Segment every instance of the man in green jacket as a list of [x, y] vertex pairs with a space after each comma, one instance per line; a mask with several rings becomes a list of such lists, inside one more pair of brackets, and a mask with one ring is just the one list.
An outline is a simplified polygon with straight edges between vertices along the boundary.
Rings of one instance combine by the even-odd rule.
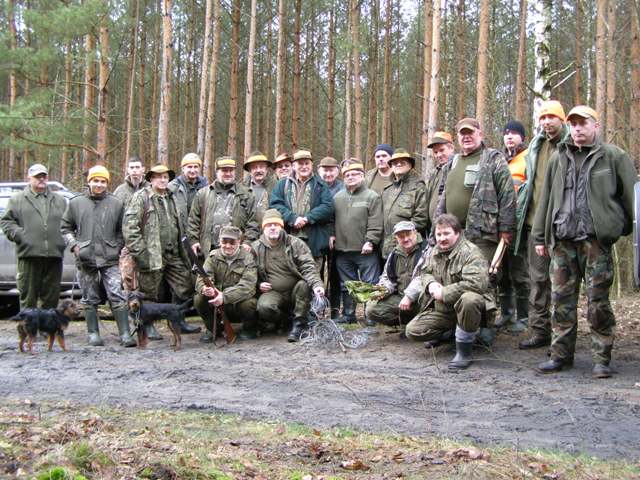
[[427, 147], [432, 150], [435, 165], [435, 169], [429, 178], [426, 183], [427, 198], [429, 203], [429, 215], [430, 223], [427, 230], [431, 231], [431, 224], [435, 219], [435, 214], [441, 193], [444, 188], [442, 182], [444, 167], [455, 153], [454, 150], [453, 140], [451, 134], [447, 132], [440, 131], [434, 133]]
[[17, 286], [19, 293], [20, 308], [41, 308], [48, 309], [57, 307], [60, 294], [60, 285], [62, 274], [62, 260], [64, 249], [64, 242], [60, 230], [60, 222], [66, 206], [64, 198], [51, 190], [48, 186], [48, 170], [44, 165], [34, 164], [28, 170], [29, 185], [22, 191], [14, 194], [10, 199], [5, 212], [0, 222], [0, 226], [8, 240], [16, 244], [17, 268]]
[[370, 189], [381, 195], [385, 187], [393, 183], [392, 170], [389, 164], [389, 160], [394, 153], [394, 148], [387, 144], [378, 144], [374, 150], [374, 154], [375, 167], [365, 173], [365, 185]]
[[263, 220], [263, 235], [252, 244], [258, 271], [258, 285], [259, 295], [257, 305], [257, 311], [261, 329], [268, 330], [272, 327], [282, 326], [291, 311], [293, 315], [293, 324], [288, 336], [288, 342], [296, 342], [306, 325], [310, 307], [311, 291], [317, 296], [324, 296], [324, 289], [309, 247], [300, 238], [287, 234], [284, 229], [284, 220], [278, 210], [270, 209], [265, 212]]
[[269, 207], [271, 192], [277, 183], [277, 179], [272, 170], [272, 163], [265, 155], [258, 151], [255, 151], [244, 161], [243, 168], [248, 174], [247, 178], [243, 181], [243, 185], [249, 188], [255, 197], [256, 222], [259, 226], [262, 221], [263, 214]]
[[394, 226], [399, 222], [404, 220], [413, 222], [417, 230], [424, 238], [429, 220], [428, 205], [425, 182], [421, 178], [419, 174], [415, 172], [415, 159], [405, 149], [397, 148], [389, 160], [389, 164], [392, 170], [392, 183], [384, 188], [382, 195], [384, 226], [384, 238], [382, 250], [382, 256], [385, 260], [396, 245], [393, 230]]
[[418, 241], [418, 236], [414, 223], [407, 221], [400, 221], [394, 227], [393, 232], [397, 245], [387, 259], [383, 272], [377, 284], [385, 288], [385, 294], [380, 298], [366, 304], [366, 316], [369, 320], [389, 326], [406, 325], [418, 312], [420, 291], [410, 292], [408, 288], [412, 281], [414, 272], [420, 259], [422, 250], [421, 245]]
[[472, 363], [471, 354], [473, 345], [487, 307], [491, 307], [493, 303], [489, 293], [488, 263], [479, 248], [471, 242], [465, 239], [460, 223], [454, 215], [444, 214], [436, 218], [435, 225], [436, 244], [431, 255], [421, 270], [421, 282], [427, 301], [423, 302], [425, 308], [406, 326], [406, 337], [412, 340], [429, 342], [435, 347], [455, 329], [456, 355], [448, 367], [453, 370], [465, 369]]
[[[168, 285], [172, 293], [174, 303], [182, 303], [193, 296], [194, 288], [188, 256], [183, 247], [181, 240], [185, 233], [185, 228], [182, 218], [179, 214], [173, 193], [168, 189], [168, 184], [175, 176], [174, 172], [164, 165], [156, 165], [147, 172], [146, 178], [151, 185], [135, 194], [124, 216], [123, 229], [125, 244], [136, 261], [138, 288], [148, 300], [158, 302], [163, 281]], [[183, 321], [181, 328], [182, 333], [198, 333], [201, 328], [192, 326]]]
[[88, 333], [88, 343], [92, 346], [104, 346], [99, 331], [99, 324], [97, 307], [102, 303], [102, 289], [106, 294], [119, 332], [121, 345], [131, 347], [137, 344], [130, 334], [126, 299], [122, 289], [120, 272], [118, 264], [120, 252], [123, 246], [122, 226], [123, 208], [122, 201], [107, 191], [111, 173], [104, 167], [99, 165], [90, 168], [87, 176], [88, 190], [82, 195], [77, 196], [69, 201], [61, 223], [61, 232], [70, 251], [75, 255], [78, 268], [84, 314]]
[[345, 185], [345, 189], [336, 194], [334, 198], [335, 216], [335, 235], [330, 238], [330, 247], [337, 253], [336, 264], [341, 279], [343, 307], [343, 318], [339, 320], [344, 323], [355, 323], [356, 319], [355, 303], [344, 287], [346, 281], [359, 280], [370, 283], [377, 283], [380, 273], [380, 265], [377, 253], [382, 237], [383, 222], [382, 217], [382, 205], [380, 196], [364, 184], [364, 165], [359, 162], [346, 163], [342, 169], [342, 173]]
[[587, 316], [591, 334], [592, 355], [594, 364], [592, 373], [595, 378], [611, 377], [610, 361], [614, 338], [615, 319], [609, 300], [609, 292], [613, 281], [614, 273], [611, 249], [620, 236], [631, 234], [633, 226], [633, 191], [637, 173], [627, 153], [615, 145], [604, 143], [597, 137], [600, 127], [598, 113], [587, 106], [581, 105], [573, 108], [566, 117], [570, 125], [571, 139], [559, 145], [556, 153], [550, 160], [532, 230], [533, 241], [537, 255], [551, 255], [552, 329], [551, 358], [537, 366], [539, 372], [552, 373], [573, 366], [577, 331], [577, 301], [583, 279], [588, 303]]
[[207, 257], [212, 250], [219, 247], [219, 233], [221, 228], [226, 225], [232, 225], [241, 229], [244, 233], [244, 241], [243, 248], [249, 252], [251, 242], [258, 238], [259, 233], [255, 217], [255, 198], [250, 189], [246, 187], [236, 180], [236, 160], [229, 157], [221, 157], [216, 160], [216, 180], [208, 186], [199, 190], [193, 202], [188, 221], [188, 236], [195, 254]]
[[188, 153], [181, 159], [181, 166], [182, 174], [178, 176], [169, 183], [168, 188], [173, 194], [180, 215], [183, 219], [183, 222], [186, 224], [193, 201], [198, 191], [208, 185], [208, 181], [206, 177], [201, 175], [202, 165], [202, 161], [197, 153]]
[[[207, 286], [202, 278], [198, 276], [196, 284], [196, 294], [194, 303], [205, 324], [207, 330], [201, 337], [201, 342], [208, 343], [213, 341], [213, 308], [222, 307], [228, 320], [242, 323], [241, 339], [252, 339], [256, 337], [256, 297], [257, 271], [253, 255], [241, 248], [242, 232], [237, 227], [229, 226], [223, 226], [220, 232], [220, 239], [221, 247], [212, 251], [204, 264], [204, 269], [214, 286]], [[222, 332], [222, 327], [218, 324], [218, 332]], [[218, 318], [219, 324], [222, 319]]]
[[525, 159], [525, 182], [518, 191], [517, 224], [514, 252], [519, 255], [526, 255], [527, 259], [530, 288], [527, 313], [528, 317], [528, 337], [519, 343], [519, 349], [528, 349], [541, 348], [549, 345], [551, 340], [550, 308], [551, 302], [551, 283], [549, 275], [550, 258], [536, 255], [531, 230], [538, 206], [549, 161], [559, 144], [569, 139], [569, 129], [565, 122], [565, 113], [561, 103], [553, 99], [542, 103], [538, 117], [541, 131], [530, 143]]
[[113, 194], [122, 201], [125, 212], [129, 204], [134, 193], [141, 189], [142, 189], [149, 185], [145, 178], [145, 168], [141, 158], [137, 156], [133, 156], [128, 159], [127, 166], [127, 171], [124, 182], [117, 187], [114, 191]]

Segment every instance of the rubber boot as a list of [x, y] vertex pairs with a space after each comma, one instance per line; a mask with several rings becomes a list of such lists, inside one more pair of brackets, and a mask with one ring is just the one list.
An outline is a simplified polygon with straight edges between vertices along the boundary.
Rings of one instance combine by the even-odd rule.
[[482, 327], [477, 335], [476, 342], [482, 346], [488, 348], [492, 346], [495, 340], [496, 336], [496, 329], [492, 328]]
[[512, 295], [508, 294], [509, 295], [499, 295], [498, 298], [501, 313], [499, 318], [496, 320], [495, 325], [496, 328], [501, 328], [507, 325], [512, 323], [514, 315], [514, 311], [513, 304], [514, 300]]
[[99, 325], [97, 309], [93, 306], [86, 306], [84, 309], [84, 314], [85, 320], [87, 325], [88, 337], [87, 341], [90, 346], [104, 346], [104, 343], [100, 336], [99, 331]]
[[353, 299], [347, 292], [342, 292], [343, 312], [343, 316], [336, 321], [336, 323], [356, 323], [356, 307], [355, 303]]
[[516, 319], [513, 320], [507, 329], [511, 333], [516, 333], [516, 334], [524, 332], [527, 328], [528, 322], [528, 311], [529, 301], [528, 297], [516, 297], [516, 313], [517, 311]]
[[305, 318], [300, 317], [296, 317], [293, 321], [292, 326], [287, 338], [287, 342], [296, 342], [298, 341], [303, 330], [306, 326]]
[[120, 344], [125, 347], [135, 347], [137, 344], [131, 335], [130, 330], [128, 318], [128, 309], [123, 306], [120, 307], [112, 308], [113, 317], [116, 322], [118, 328], [120, 339]]
[[144, 326], [148, 339], [154, 341], [161, 340], [163, 339], [162, 335], [158, 332], [153, 323]]
[[449, 370], [462, 370], [467, 368], [471, 365], [472, 361], [472, 351], [473, 343], [466, 343], [456, 342], [456, 354], [454, 358], [449, 362], [448, 366]]
[[240, 340], [252, 340], [257, 338], [257, 323], [254, 317], [245, 319], [242, 323], [242, 330], [238, 336]]

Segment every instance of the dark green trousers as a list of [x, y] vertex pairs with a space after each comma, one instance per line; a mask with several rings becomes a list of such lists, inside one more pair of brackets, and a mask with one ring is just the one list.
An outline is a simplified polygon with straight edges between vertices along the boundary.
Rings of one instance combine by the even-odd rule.
[[52, 257], [47, 258], [37, 257], [32, 258], [18, 258], [17, 267], [17, 275], [16, 279], [19, 292], [20, 309], [29, 308], [41, 308], [46, 309], [55, 308], [58, 303], [60, 295], [62, 271], [62, 258]]

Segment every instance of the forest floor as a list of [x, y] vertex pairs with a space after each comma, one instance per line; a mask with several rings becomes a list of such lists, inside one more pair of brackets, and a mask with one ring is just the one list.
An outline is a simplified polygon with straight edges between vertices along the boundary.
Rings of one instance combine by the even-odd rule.
[[400, 339], [398, 332], [379, 326], [373, 329], [364, 348], [341, 350], [287, 343], [284, 337], [266, 336], [250, 341], [216, 347], [199, 343], [199, 335], [183, 335], [183, 349], [175, 353], [169, 346], [169, 331], [164, 323], [158, 326], [165, 340], [150, 343], [146, 350], [119, 347], [114, 321], [102, 321], [101, 328], [106, 347], [87, 347], [83, 322], [73, 322], [66, 334], [69, 351], [63, 354], [56, 345], [52, 353], [46, 352], [45, 340], [37, 341], [35, 355], [18, 353], [15, 325], [7, 320], [0, 323], [0, 397], [2, 406], [59, 402], [81, 408], [105, 408], [123, 412], [134, 410], [155, 410], [238, 415], [250, 421], [290, 422], [320, 429], [349, 428], [376, 434], [451, 439], [491, 448], [556, 450], [572, 455], [588, 455], [602, 459], [638, 462], [640, 455], [640, 300], [636, 294], [613, 302], [618, 321], [613, 367], [616, 375], [606, 380], [591, 379], [590, 342], [582, 308], [574, 369], [548, 376], [536, 373], [532, 367], [546, 358], [544, 350], [520, 351], [516, 348], [519, 337], [500, 334], [491, 351], [475, 350], [475, 363], [465, 372], [449, 373], [446, 365], [454, 353], [448, 345], [427, 351], [422, 344]]

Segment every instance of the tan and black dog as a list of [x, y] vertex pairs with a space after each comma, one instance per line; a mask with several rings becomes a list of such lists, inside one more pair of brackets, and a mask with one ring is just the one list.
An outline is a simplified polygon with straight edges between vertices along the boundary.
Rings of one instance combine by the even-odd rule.
[[27, 339], [27, 348], [29, 353], [33, 353], [32, 350], [33, 343], [39, 332], [48, 334], [48, 351], [52, 351], [54, 341], [55, 337], [63, 351], [67, 351], [64, 336], [64, 331], [68, 326], [70, 321], [79, 315], [78, 307], [72, 299], [62, 299], [59, 303], [56, 309], [45, 309], [29, 308], [21, 310], [17, 315], [10, 319], [17, 322], [17, 329], [19, 337], [19, 348], [20, 352], [24, 352], [24, 344]]

